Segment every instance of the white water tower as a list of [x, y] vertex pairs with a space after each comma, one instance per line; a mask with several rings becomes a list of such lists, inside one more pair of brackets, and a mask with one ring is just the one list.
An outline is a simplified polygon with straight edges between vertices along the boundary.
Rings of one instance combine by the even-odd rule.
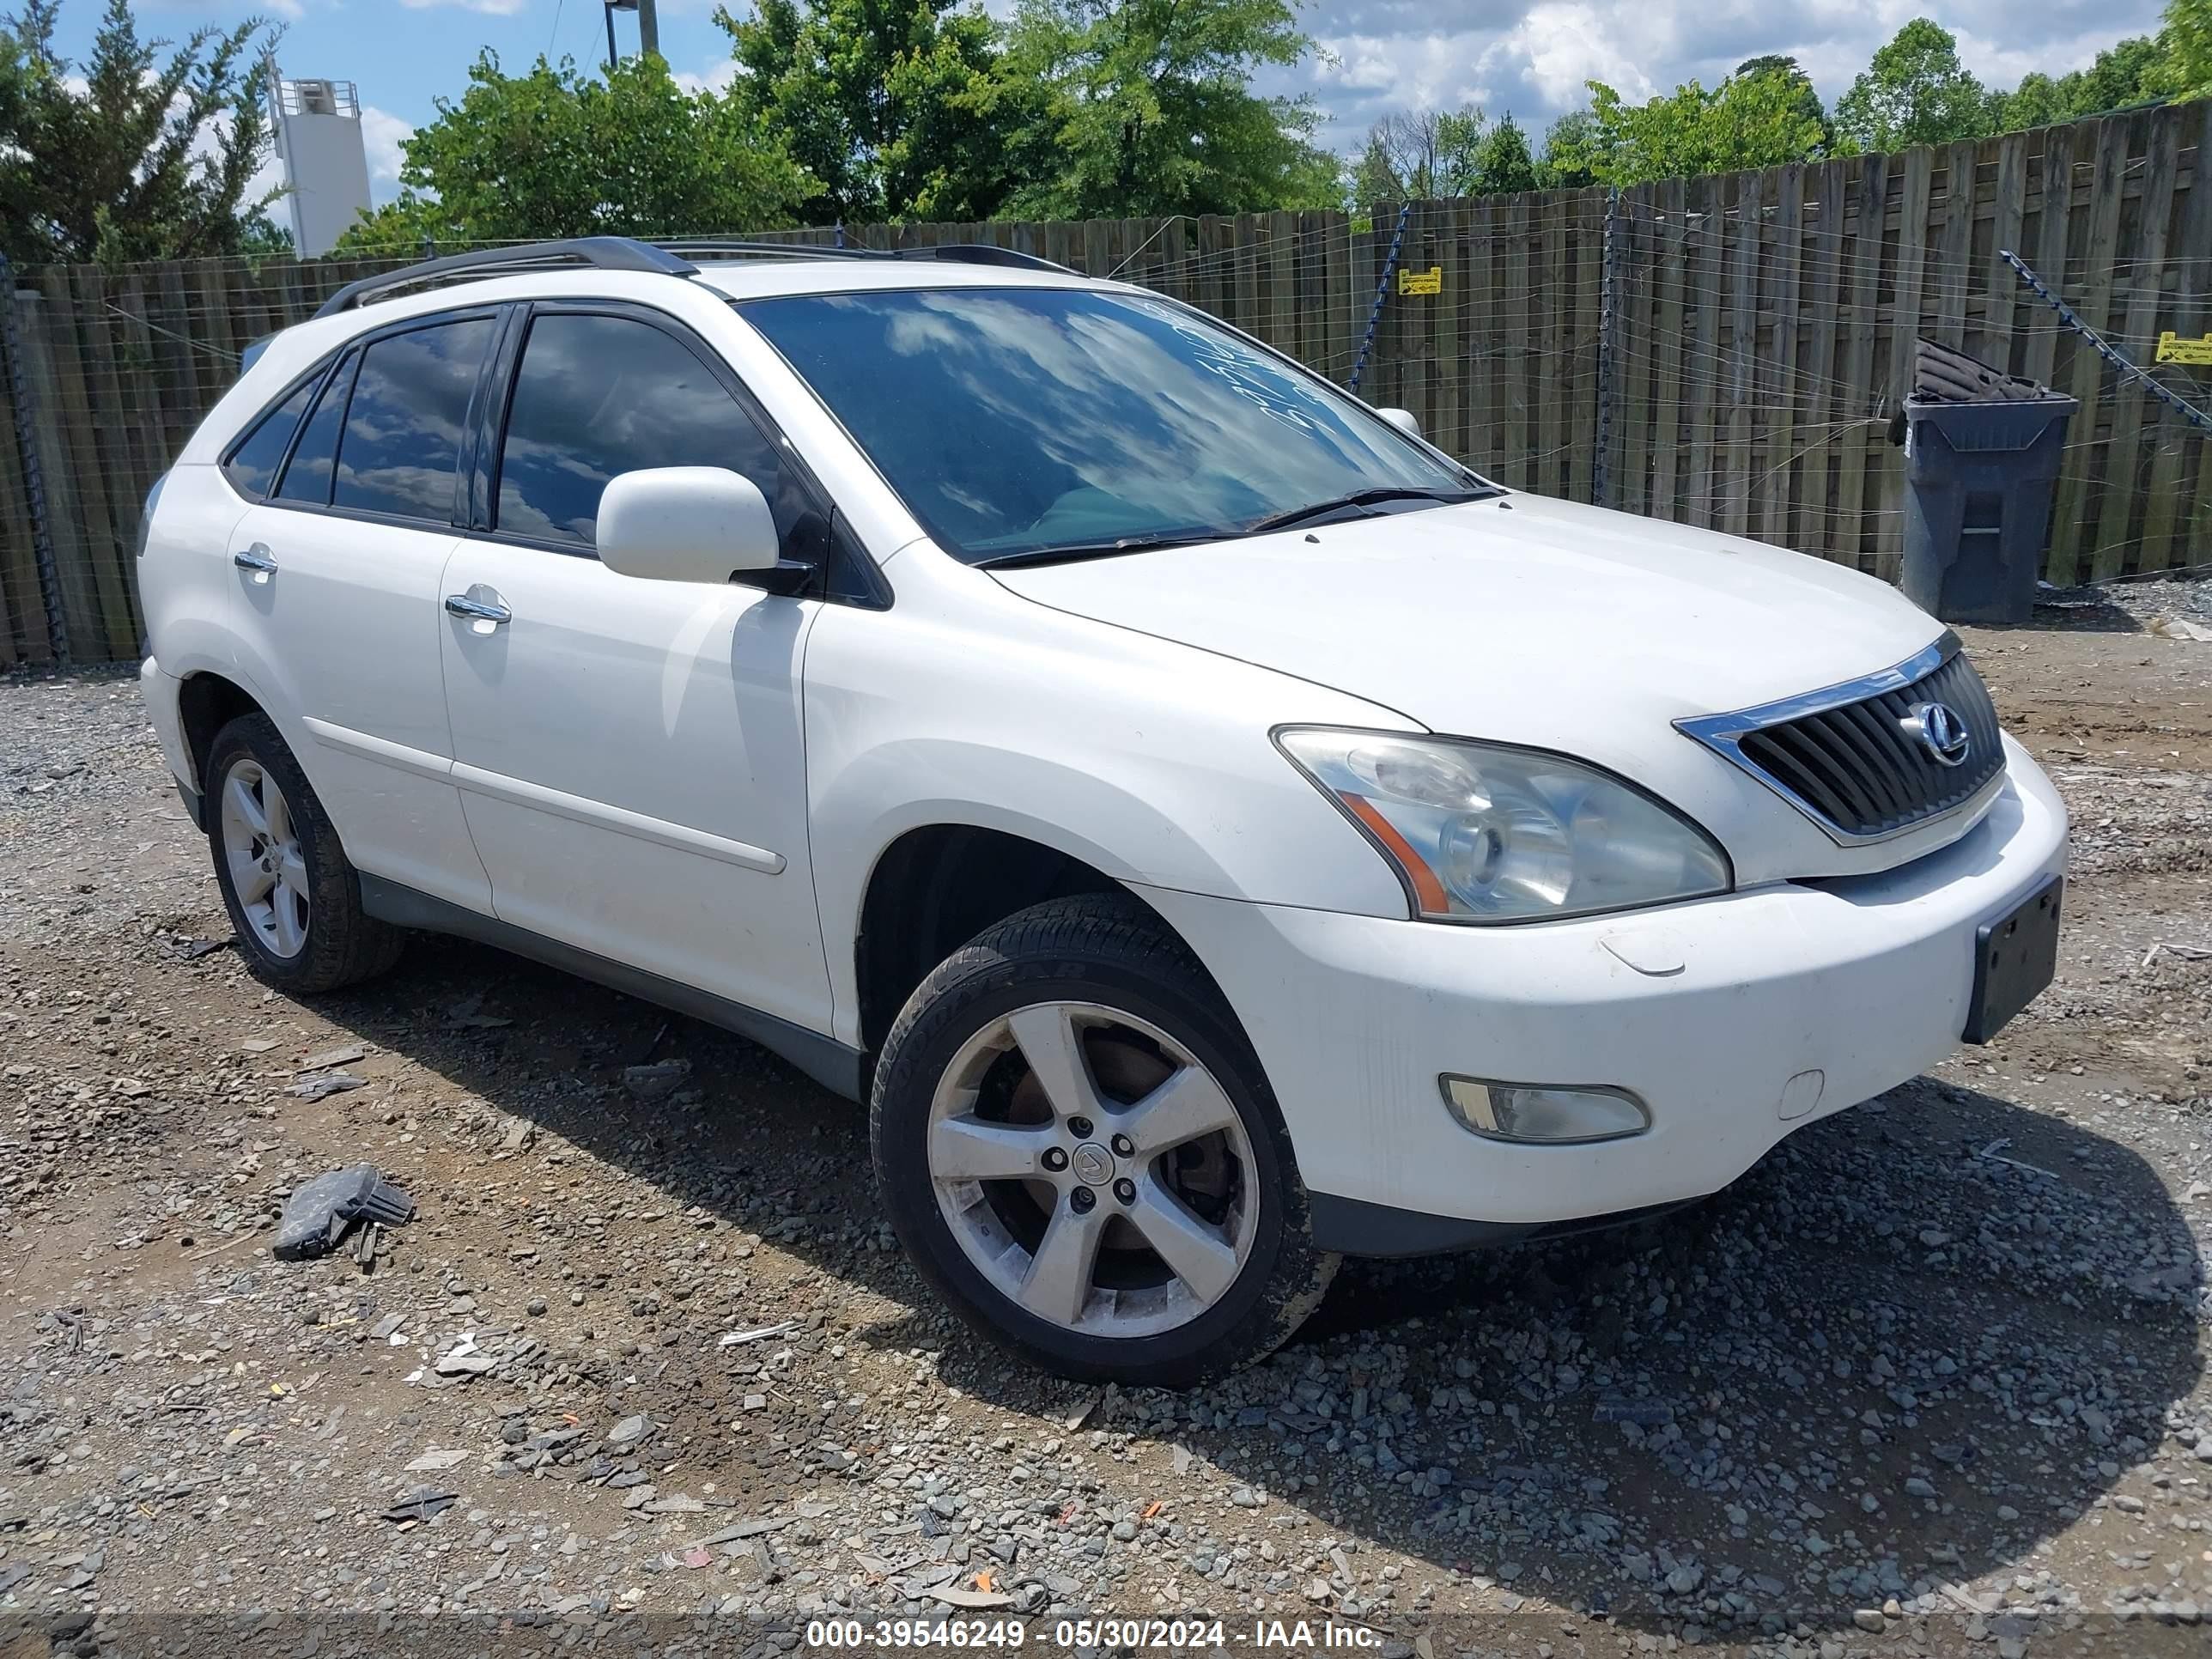
[[359, 102], [354, 82], [320, 79], [286, 80], [271, 64], [270, 98], [276, 149], [283, 167], [286, 210], [297, 254], [303, 258], [324, 254], [370, 205], [369, 179]]

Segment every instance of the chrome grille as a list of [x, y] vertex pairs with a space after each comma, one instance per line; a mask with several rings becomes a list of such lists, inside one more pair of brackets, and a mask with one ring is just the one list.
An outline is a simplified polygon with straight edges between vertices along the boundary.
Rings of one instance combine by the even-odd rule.
[[[1778, 791], [1841, 842], [1879, 841], [1962, 807], [1981, 794], [2004, 767], [1998, 720], [1986, 688], [1951, 634], [1896, 667], [1824, 690], [1734, 714], [1679, 721], [1678, 726]], [[1922, 703], [1941, 703], [1957, 717], [1970, 741], [1963, 761], [1947, 766], [1917, 732], [1913, 709]]]

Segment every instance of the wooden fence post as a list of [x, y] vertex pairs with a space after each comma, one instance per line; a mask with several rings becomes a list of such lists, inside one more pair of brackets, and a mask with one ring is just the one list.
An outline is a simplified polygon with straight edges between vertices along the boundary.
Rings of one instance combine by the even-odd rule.
[[[54, 502], [46, 488], [47, 462], [43, 410], [53, 405], [40, 397], [40, 381], [21, 324], [22, 303], [12, 264], [0, 256], [0, 319], [3, 319], [8, 393], [29, 525], [33, 569], [48, 651], [56, 665], [67, 666], [71, 658], [71, 635], [53, 535]], [[66, 467], [54, 470], [64, 492], [70, 487]]]

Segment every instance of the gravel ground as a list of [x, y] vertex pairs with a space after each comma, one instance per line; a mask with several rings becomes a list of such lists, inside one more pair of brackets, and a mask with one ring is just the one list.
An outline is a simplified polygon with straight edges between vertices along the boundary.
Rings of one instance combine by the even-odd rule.
[[[126, 676], [0, 683], [0, 1656], [135, 1650], [198, 1639], [206, 1651], [380, 1651], [401, 1636], [736, 1653], [805, 1648], [814, 1620], [1006, 1619], [1050, 1650], [1061, 1617], [1219, 1618], [1232, 1651], [1292, 1620], [1389, 1654], [1635, 1655], [1698, 1643], [1767, 1654], [2206, 1652], [2212, 1591], [2212, 1389], [2203, 1375], [2212, 1155], [2212, 644], [2169, 623], [2212, 615], [2212, 593], [2167, 585], [2055, 597], [2034, 628], [1970, 635], [2009, 724], [2052, 771], [2078, 826], [2060, 981], [1994, 1045], [1798, 1135], [1715, 1200], [1630, 1232], [1413, 1266], [1349, 1265], [1303, 1338], [1261, 1366], [1192, 1394], [1086, 1390], [1030, 1374], [966, 1339], [919, 1289], [870, 1200], [862, 1116], [745, 1042], [483, 948], [422, 939], [386, 981], [307, 1005], [250, 978]], [[267, 1251], [273, 1216], [300, 1179], [366, 1158], [415, 1195], [420, 1216], [354, 1255], [281, 1265]]]

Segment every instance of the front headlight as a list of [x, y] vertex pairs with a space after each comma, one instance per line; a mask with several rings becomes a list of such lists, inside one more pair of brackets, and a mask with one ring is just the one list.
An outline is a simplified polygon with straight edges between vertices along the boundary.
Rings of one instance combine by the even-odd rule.
[[1287, 727], [1275, 733], [1279, 746], [1366, 835], [1398, 871], [1423, 919], [1476, 923], [1559, 919], [1729, 891], [1733, 874], [1724, 853], [1705, 832], [1664, 805], [1595, 768], [1543, 752], [1471, 741], [1329, 728]]

